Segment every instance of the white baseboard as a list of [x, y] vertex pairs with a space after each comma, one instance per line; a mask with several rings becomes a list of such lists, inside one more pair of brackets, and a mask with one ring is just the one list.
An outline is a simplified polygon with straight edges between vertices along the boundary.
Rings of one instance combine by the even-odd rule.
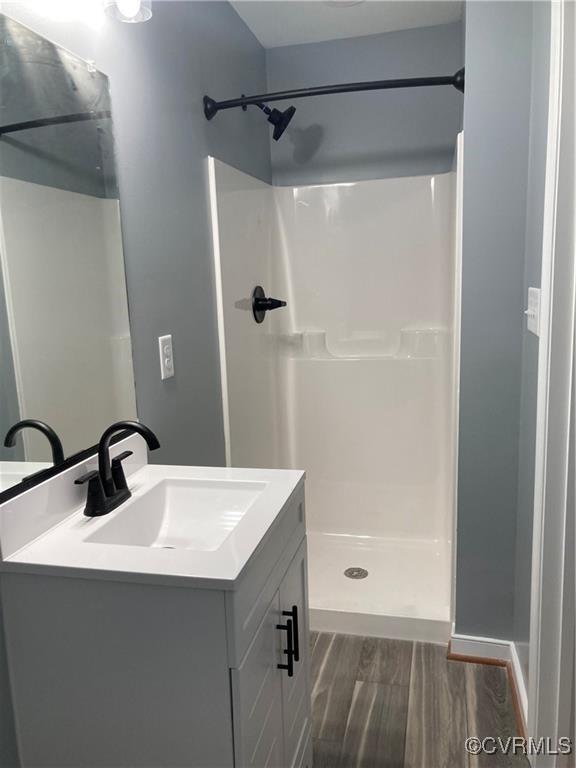
[[489, 660], [497, 660], [510, 665], [514, 680], [524, 723], [526, 726], [527, 720], [528, 703], [527, 688], [523, 670], [518, 655], [515, 643], [512, 641], [490, 638], [453, 634], [451, 639], [450, 648], [451, 654]]
[[510, 662], [515, 682], [525, 728], [527, 727], [528, 699], [527, 687], [523, 669], [517, 652], [516, 644], [511, 642], [510, 647], [511, 657]]
[[457, 634], [453, 634], [451, 640], [451, 652], [458, 655], [475, 657], [485, 659], [493, 659], [505, 662], [511, 661], [511, 642], [506, 640], [502, 640], [491, 638], [470, 636]]

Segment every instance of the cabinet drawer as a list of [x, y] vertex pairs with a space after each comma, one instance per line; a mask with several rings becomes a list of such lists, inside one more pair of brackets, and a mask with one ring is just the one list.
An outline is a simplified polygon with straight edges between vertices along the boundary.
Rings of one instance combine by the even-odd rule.
[[306, 539], [304, 538], [287, 567], [281, 569], [280, 584], [266, 608], [261, 622], [240, 664], [230, 670], [232, 695], [235, 765], [242, 768], [311, 768], [311, 705], [310, 698]]
[[238, 667], [246, 652], [293, 558], [305, 536], [305, 519], [304, 486], [303, 481], [294, 491], [245, 568], [236, 590], [226, 593], [226, 619], [228, 631], [228, 651], [230, 667]]
[[279, 659], [279, 633], [276, 627], [279, 617], [278, 594], [271, 603], [240, 667], [230, 671], [232, 692], [235, 765], [244, 768], [280, 768], [283, 764], [282, 716], [281, 680], [279, 671], [277, 667]]
[[294, 626], [298, 631], [297, 644], [299, 648], [299, 660], [294, 663], [294, 677], [282, 674], [282, 698], [285, 768], [300, 768], [303, 748], [308, 738], [311, 726], [309, 666], [308, 648], [309, 638], [307, 592], [307, 561], [306, 540], [300, 546], [281, 584], [279, 592], [279, 605], [281, 614], [285, 621], [289, 613], [296, 617]]

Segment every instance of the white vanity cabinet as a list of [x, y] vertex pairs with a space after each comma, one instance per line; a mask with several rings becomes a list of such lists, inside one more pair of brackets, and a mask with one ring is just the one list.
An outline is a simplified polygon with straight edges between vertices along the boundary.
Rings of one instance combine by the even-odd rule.
[[[312, 768], [304, 487], [302, 479], [294, 488], [237, 578], [228, 583], [178, 576], [174, 569], [168, 574], [123, 573], [83, 568], [81, 562], [67, 569], [33, 561], [33, 552], [4, 560], [0, 582], [20, 759], [23, 768], [55, 766], [62, 768], [137, 768]], [[157, 556], [175, 564], [178, 555], [158, 549]], [[71, 525], [88, 527], [93, 524], [79, 517]]]
[[279, 587], [239, 667], [231, 669], [235, 748], [235, 764], [247, 768], [257, 768], [261, 766], [284, 766], [288, 768], [312, 768], [310, 753], [310, 690], [308, 660], [308, 622], [307, 617], [306, 542], [303, 541]]

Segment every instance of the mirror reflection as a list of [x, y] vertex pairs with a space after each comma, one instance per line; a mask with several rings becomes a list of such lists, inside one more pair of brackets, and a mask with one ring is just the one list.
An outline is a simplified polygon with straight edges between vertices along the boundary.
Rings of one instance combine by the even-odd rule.
[[40, 420], [56, 433], [66, 457], [88, 447], [110, 422], [136, 417], [135, 394], [111, 112], [108, 78], [93, 66], [4, 15], [0, 18], [0, 491], [59, 459], [46, 428], [26, 424], [9, 436], [10, 427], [23, 420]]

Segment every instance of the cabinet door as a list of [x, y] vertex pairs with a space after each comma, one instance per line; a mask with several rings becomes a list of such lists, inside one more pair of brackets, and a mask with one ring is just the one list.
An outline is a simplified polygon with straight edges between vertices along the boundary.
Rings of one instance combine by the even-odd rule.
[[279, 668], [281, 634], [276, 627], [279, 619], [279, 600], [277, 592], [238, 669], [231, 669], [235, 752], [235, 765], [242, 768], [280, 768], [284, 767], [283, 752], [281, 674]]
[[298, 651], [298, 660], [294, 660], [292, 677], [288, 676], [287, 671], [282, 671], [282, 701], [284, 744], [284, 768], [311, 768], [311, 764], [309, 744], [310, 740], [311, 720], [309, 667], [309, 635], [308, 618], [307, 559], [306, 540], [304, 540], [293, 560], [280, 587], [280, 609], [283, 622], [291, 618], [294, 629], [294, 643]]

